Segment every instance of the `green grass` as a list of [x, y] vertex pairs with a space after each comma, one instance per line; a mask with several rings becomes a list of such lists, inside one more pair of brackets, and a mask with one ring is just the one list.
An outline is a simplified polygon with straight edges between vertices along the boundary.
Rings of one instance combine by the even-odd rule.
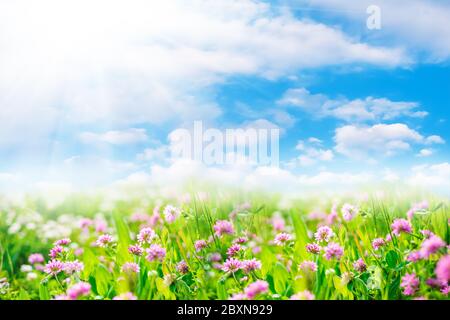
[[[177, 199], [150, 198], [116, 202], [109, 210], [102, 210], [102, 198], [77, 195], [68, 198], [57, 207], [48, 208], [42, 199], [28, 198], [19, 205], [4, 205], [0, 213], [0, 299], [51, 299], [66, 294], [68, 289], [78, 282], [90, 283], [91, 291], [80, 299], [111, 299], [125, 293], [130, 293], [139, 299], [228, 299], [234, 295], [244, 293], [248, 285], [258, 280], [266, 281], [269, 289], [255, 298], [283, 300], [308, 290], [317, 299], [412, 299], [418, 297], [430, 299], [448, 299], [439, 289], [428, 286], [424, 281], [435, 276], [436, 262], [449, 252], [447, 248], [442, 248], [425, 259], [412, 263], [406, 259], [411, 252], [420, 250], [425, 238], [420, 230], [429, 230], [448, 244], [450, 240], [448, 200], [428, 195], [429, 208], [416, 213], [411, 221], [413, 232], [395, 236], [390, 227], [395, 219], [404, 218], [412, 203], [423, 199], [416, 195], [404, 196], [390, 194], [381, 199], [375, 197], [359, 200], [348, 197], [341, 199], [337, 208], [341, 220], [331, 225], [335, 235], [332, 240], [344, 248], [344, 255], [339, 259], [326, 260], [323, 251], [317, 255], [307, 252], [305, 245], [314, 242], [313, 234], [323, 221], [310, 219], [309, 212], [320, 210], [329, 215], [333, 203], [331, 199], [313, 198], [292, 198], [289, 206], [280, 206], [281, 196], [257, 193], [230, 194], [225, 192], [211, 192], [206, 200], [192, 193], [190, 203], [180, 203]], [[136, 210], [150, 217], [160, 201], [162, 221], [152, 227], [158, 236], [152, 241], [166, 249], [164, 262], [148, 261], [145, 254], [140, 257], [128, 253], [128, 246], [136, 243], [136, 236], [144, 223], [131, 221]], [[77, 259], [85, 265], [81, 272], [69, 275], [62, 272], [55, 276], [46, 274], [37, 264], [27, 269], [29, 254], [42, 253], [48, 263], [48, 254], [55, 240], [66, 237], [73, 241], [57, 259], [65, 262]], [[235, 258], [242, 260], [255, 258], [261, 262], [261, 269], [247, 273], [241, 270], [235, 273], [226, 273], [219, 268], [227, 258], [227, 250], [238, 236], [245, 236], [249, 239]], [[273, 243], [276, 234], [270, 222], [275, 213], [285, 220], [285, 231], [295, 238], [282, 247]], [[415, 273], [421, 282], [413, 295], [405, 295], [401, 286], [402, 276]], [[217, 220], [230, 220], [234, 225], [235, 234], [219, 236], [213, 230]], [[358, 206], [359, 212], [350, 222], [342, 221], [340, 210], [344, 202]], [[168, 203], [181, 208], [181, 215], [172, 223], [164, 222], [163, 209]], [[104, 248], [92, 245], [103, 232], [114, 236], [114, 243]], [[126, 274], [121, 270], [125, 262], [135, 262], [141, 268], [138, 274]], [[386, 238], [387, 234], [393, 238], [382, 248], [374, 250], [371, 244], [374, 238]], [[317, 265], [317, 272], [306, 272], [297, 267], [304, 261], [314, 261]], [[361, 257], [364, 261], [368, 270], [361, 272], [354, 270], [353, 263]], [[194, 242], [200, 239], [208, 240], [208, 247], [198, 252], [194, 249]], [[94, 224], [84, 231], [78, 226], [81, 218], [90, 218]], [[95, 220], [107, 222], [107, 230], [97, 232], [95, 227]], [[177, 269], [177, 263], [186, 261], [189, 271], [184, 274]], [[211, 256], [218, 253], [221, 257], [221, 261], [211, 261]], [[246, 202], [251, 204], [240, 210], [239, 205]], [[74, 255], [81, 247], [83, 254]]]

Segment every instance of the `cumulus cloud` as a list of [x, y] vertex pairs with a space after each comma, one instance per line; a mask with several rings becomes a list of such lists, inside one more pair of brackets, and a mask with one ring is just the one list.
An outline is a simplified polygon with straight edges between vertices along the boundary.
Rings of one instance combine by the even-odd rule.
[[79, 137], [83, 143], [106, 143], [114, 145], [123, 145], [144, 142], [148, 140], [148, 136], [145, 129], [135, 128], [131, 128], [124, 130], [118, 130], [108, 131], [103, 133], [85, 132], [80, 133]]
[[433, 154], [433, 150], [425, 148], [423, 149], [421, 149], [417, 155], [419, 157], [428, 157], [432, 155]]
[[450, 188], [450, 163], [446, 162], [442, 163], [434, 164], [429, 164], [418, 166], [413, 169], [413, 173], [407, 180], [410, 185], [421, 188], [428, 189], [443, 191], [447, 193]]
[[426, 61], [439, 62], [450, 58], [450, 6], [448, 2], [439, 0], [430, 0], [426, 1], [418, 0], [379, 0], [375, 1], [369, 0], [348, 1], [334, 0], [293, 0], [287, 2], [291, 4], [308, 4], [312, 7], [326, 10], [328, 14], [336, 16], [344, 17], [356, 22], [360, 26], [365, 26], [367, 17], [366, 10], [370, 5], [377, 5], [381, 10], [381, 29], [374, 32], [368, 32], [367, 35], [379, 39], [401, 42], [411, 50], [421, 53], [426, 53], [425, 57]]
[[233, 75], [251, 75], [268, 78], [274, 78], [291, 74], [293, 70], [326, 66], [358, 63], [392, 67], [409, 63], [402, 49], [368, 45], [351, 38], [338, 29], [308, 20], [300, 20], [288, 11], [280, 11], [265, 3], [257, 1], [232, 1], [226, 0], [189, 2], [174, 0], [155, 2], [138, 0], [124, 6], [122, 1], [110, 0], [90, 1], [84, 0], [68, 3], [53, 0], [0, 2], [0, 71], [0, 93], [1, 101], [0, 118], [7, 119], [8, 125], [0, 130], [0, 142], [7, 143], [10, 136], [24, 136], [23, 142], [35, 137], [37, 133], [45, 139], [57, 128], [70, 123], [92, 124], [101, 121], [113, 124], [132, 125], [145, 123], [158, 124], [170, 121], [189, 121], [193, 119], [216, 119], [222, 112], [207, 90]]
[[334, 160], [334, 153], [331, 149], [321, 148], [322, 141], [314, 137], [309, 137], [306, 141], [302, 140], [298, 141], [296, 148], [301, 154], [296, 158], [291, 160], [288, 165], [291, 167], [299, 166], [304, 167], [313, 165], [319, 162], [328, 162]]
[[[336, 143], [335, 150], [339, 153], [354, 158], [363, 158], [370, 154], [375, 155], [390, 156], [402, 151], [410, 149], [412, 144], [423, 144], [428, 143], [430, 139], [423, 136], [418, 132], [401, 123], [393, 124], [378, 124], [371, 126], [362, 126], [348, 125], [336, 129], [334, 139]], [[438, 141], [438, 138], [433, 138], [432, 141]]]
[[390, 120], [402, 117], [422, 118], [428, 115], [427, 111], [418, 110], [419, 104], [415, 102], [394, 101], [384, 98], [367, 97], [363, 99], [358, 99], [350, 100], [345, 97], [341, 97], [333, 99], [323, 94], [313, 94], [304, 88], [297, 88], [295, 89], [289, 89], [277, 103], [278, 105], [296, 107], [319, 118], [327, 117], [331, 117], [350, 122], [361, 122], [386, 120]]

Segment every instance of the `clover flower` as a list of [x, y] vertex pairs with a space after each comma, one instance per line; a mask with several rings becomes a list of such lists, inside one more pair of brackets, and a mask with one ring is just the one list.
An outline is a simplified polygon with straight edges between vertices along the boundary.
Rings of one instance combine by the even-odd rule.
[[53, 244], [56, 246], [65, 246], [71, 243], [71, 240], [68, 238], [65, 238], [58, 240]]
[[185, 274], [189, 272], [189, 268], [187, 264], [184, 260], [180, 261], [176, 266], [176, 270], [182, 274]]
[[66, 274], [70, 275], [74, 273], [78, 273], [81, 272], [84, 268], [84, 264], [81, 262], [77, 260], [75, 260], [73, 261], [65, 262], [64, 265], [63, 270]]
[[330, 227], [326, 226], [322, 226], [320, 227], [319, 227], [314, 235], [316, 241], [321, 242], [329, 242], [330, 240], [334, 235], [334, 233]]
[[200, 251], [208, 246], [208, 244], [206, 240], [197, 240], [194, 245], [195, 248], [198, 253]]
[[318, 244], [314, 243], [310, 243], [306, 245], [306, 249], [309, 253], [316, 254], [320, 253], [321, 248]]
[[144, 250], [141, 246], [137, 245], [130, 245], [128, 248], [128, 252], [136, 256], [141, 256], [143, 254]]
[[268, 290], [269, 286], [267, 282], [262, 280], [258, 280], [253, 283], [249, 284], [244, 290], [244, 292], [247, 298], [251, 300], [252, 299], [254, 299], [257, 295], [262, 294], [268, 292]]
[[358, 272], [365, 272], [367, 270], [367, 266], [363, 259], [361, 258], [359, 259], [353, 263], [353, 268]]
[[56, 275], [64, 270], [64, 263], [58, 260], [52, 260], [46, 264], [44, 268], [44, 271], [48, 274], [52, 275]]
[[344, 220], [348, 222], [352, 220], [354, 217], [354, 216], [358, 214], [359, 210], [359, 208], [350, 204], [347, 203], [343, 205], [343, 206], [341, 209], [342, 216]]
[[88, 283], [84, 282], [80, 282], [75, 284], [67, 290], [67, 297], [71, 300], [76, 300], [81, 297], [89, 295], [91, 290], [91, 285]]
[[315, 299], [315, 295], [309, 291], [308, 290], [304, 290], [304, 291], [298, 293], [290, 297], [290, 300], [313, 300]]
[[140, 268], [139, 265], [133, 262], [127, 262], [123, 264], [121, 269], [122, 271], [123, 272], [127, 274], [139, 273], [140, 272]]
[[395, 235], [399, 236], [402, 232], [405, 233], [410, 233], [412, 232], [412, 228], [410, 223], [408, 220], [404, 219], [395, 219], [391, 225], [392, 230]]
[[382, 247], [386, 245], [386, 243], [384, 239], [382, 238], [377, 238], [372, 241], [372, 246], [374, 250], [377, 250]]
[[33, 253], [35, 254], [31, 254], [28, 258], [28, 262], [31, 264], [43, 263], [45, 260], [43, 255], [39, 253]]
[[410, 273], [412, 274], [406, 274], [402, 277], [400, 287], [403, 288], [403, 294], [409, 296], [411, 296], [415, 294], [418, 289], [420, 282], [418, 278], [415, 273]]
[[311, 261], [305, 260], [307, 261], [303, 261], [299, 266], [299, 269], [305, 272], [316, 272], [318, 268], [317, 264], [313, 261]]
[[163, 212], [166, 222], [171, 223], [172, 223], [178, 218], [181, 213], [181, 209], [171, 205], [167, 205], [164, 210]]
[[339, 244], [335, 243], [329, 243], [325, 249], [324, 248], [325, 252], [324, 257], [328, 260], [335, 259], [339, 260], [342, 256], [344, 251], [343, 250], [343, 249]]
[[100, 247], [106, 247], [110, 245], [113, 241], [113, 237], [111, 235], [107, 234], [104, 234], [99, 236], [96, 242], [96, 245]]
[[441, 257], [436, 266], [435, 271], [437, 278], [441, 281], [449, 283], [450, 279], [450, 255], [446, 254], [448, 255]]
[[286, 233], [280, 233], [275, 236], [274, 243], [279, 246], [283, 246], [284, 245], [290, 241], [291, 241], [293, 237], [290, 234]]
[[166, 249], [157, 244], [153, 244], [146, 250], [147, 254], [146, 259], [151, 262], [156, 261], [162, 262], [164, 259], [166, 255]]
[[253, 259], [247, 260], [242, 261], [242, 269], [245, 273], [249, 273], [253, 271], [261, 269], [262, 264], [261, 263], [260, 261], [254, 258]]
[[224, 272], [228, 272], [232, 273], [236, 272], [242, 268], [242, 266], [243, 266], [241, 261], [233, 258], [228, 258], [224, 263], [222, 267], [222, 269]]
[[424, 241], [421, 246], [420, 253], [423, 258], [428, 258], [430, 255], [435, 253], [446, 246], [446, 243], [439, 237], [435, 235], [434, 235]]
[[50, 250], [49, 255], [52, 259], [56, 259], [58, 256], [64, 252], [64, 248], [62, 246], [58, 245], [57, 245], [51, 249]]
[[151, 242], [156, 236], [156, 234], [152, 228], [149, 227], [141, 229], [137, 236], [137, 238], [138, 242], [142, 244], [147, 243], [151, 243]]
[[227, 249], [227, 255], [231, 257], [234, 256], [242, 249], [240, 245], [239, 244], [235, 244], [233, 245]]
[[220, 220], [215, 223], [214, 228], [215, 233], [217, 236], [221, 236], [225, 234], [229, 234], [230, 235], [234, 233], [234, 229], [233, 225], [230, 221], [224, 220]]

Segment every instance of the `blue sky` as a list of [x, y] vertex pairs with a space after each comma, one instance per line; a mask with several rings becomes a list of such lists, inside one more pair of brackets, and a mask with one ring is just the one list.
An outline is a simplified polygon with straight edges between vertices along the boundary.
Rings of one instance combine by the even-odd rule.
[[[277, 181], [282, 186], [318, 186], [346, 180], [350, 183], [368, 183], [380, 180], [392, 182], [405, 181], [414, 185], [445, 189], [449, 187], [450, 171], [448, 142], [450, 138], [448, 127], [450, 92], [450, 5], [444, 1], [357, 1], [353, 3], [333, 0], [239, 1], [169, 1], [159, 4], [137, 1], [127, 5], [122, 1], [78, 1], [68, 5], [49, 0], [36, 3], [28, 1], [0, 2], [0, 108], [3, 126], [0, 130], [0, 186], [2, 190], [22, 186], [58, 184], [92, 186], [124, 181], [175, 181], [186, 172], [207, 177], [209, 169], [197, 164], [178, 163], [169, 157], [168, 135], [177, 128], [190, 127], [194, 120], [201, 120], [209, 126], [222, 129], [255, 126], [281, 129], [280, 153], [281, 167], [272, 169], [253, 167], [217, 168], [212, 172], [223, 180], [242, 181], [260, 185], [259, 180]], [[375, 3], [381, 10], [381, 30], [368, 30], [366, 7]]]

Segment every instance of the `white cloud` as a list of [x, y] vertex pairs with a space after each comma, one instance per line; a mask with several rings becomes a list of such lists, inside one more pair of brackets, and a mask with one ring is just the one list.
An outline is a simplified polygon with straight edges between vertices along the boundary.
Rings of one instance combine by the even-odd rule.
[[395, 102], [385, 98], [379, 98], [367, 97], [364, 99], [358, 99], [350, 100], [344, 97], [339, 97], [334, 99], [322, 94], [313, 94], [304, 88], [299, 88], [295, 89], [289, 89], [276, 104], [283, 106], [290, 106], [297, 107], [306, 112], [310, 113], [316, 117], [332, 117], [346, 121], [351, 122], [357, 121], [362, 122], [369, 121], [390, 120], [398, 118], [403, 116], [417, 118], [425, 117], [428, 113], [422, 110], [415, 110], [420, 106], [415, 102], [402, 102], [404, 101]]
[[133, 128], [129, 128], [131, 129], [109, 131], [102, 133], [86, 132], [82, 132], [79, 136], [82, 142], [87, 143], [106, 143], [114, 145], [122, 145], [131, 144], [148, 141], [148, 137], [145, 129]]
[[426, 59], [429, 61], [441, 61], [450, 58], [450, 6], [447, 1], [435, 0], [430, 0], [426, 1], [420, 0], [379, 0], [375, 1], [371, 0], [346, 1], [336, 0], [294, 0], [289, 2], [294, 4], [299, 3], [309, 3], [312, 7], [325, 9], [327, 14], [346, 17], [356, 21], [361, 28], [365, 27], [367, 18], [366, 9], [371, 5], [376, 5], [380, 7], [381, 11], [381, 30], [376, 30], [367, 32], [367, 36], [372, 37], [377, 40], [381, 39], [392, 41], [401, 42], [412, 50], [426, 53]]
[[[428, 143], [429, 138], [426, 138], [416, 131], [401, 123], [393, 124], [378, 124], [371, 126], [364, 126], [362, 127], [351, 125], [344, 126], [336, 129], [334, 139], [336, 143], [335, 149], [337, 152], [352, 158], [361, 158], [370, 154], [386, 156], [390, 156], [402, 151], [410, 149], [411, 144], [423, 144]], [[438, 139], [431, 139], [436, 141]]]
[[426, 149], [421, 149], [417, 155], [419, 157], [428, 157], [432, 155], [433, 154], [433, 150], [425, 148]]
[[93, 124], [104, 121], [113, 125], [158, 124], [170, 121], [189, 121], [193, 119], [216, 119], [222, 112], [207, 90], [213, 85], [220, 83], [229, 76], [250, 75], [271, 78], [287, 75], [298, 69], [358, 63], [392, 67], [407, 64], [408, 59], [401, 49], [367, 45], [349, 37], [340, 30], [308, 20], [298, 20], [289, 11], [281, 12], [264, 3], [249, 0], [235, 1], [226, 0], [185, 2], [174, 0], [154, 2], [139, 0], [125, 6], [123, 1], [111, 0], [88, 1], [84, 0], [68, 3], [54, 0], [20, 1], [0, 3], [0, 88], [1, 105], [0, 116], [7, 125], [0, 129], [0, 142], [7, 143], [10, 136], [23, 137], [22, 141], [28, 141], [40, 135], [43, 139], [49, 136], [56, 127], [65, 127], [67, 123]]
[[319, 145], [322, 143], [318, 138], [310, 137], [306, 142], [302, 140], [298, 141], [296, 148], [302, 153], [297, 157], [288, 162], [288, 166], [291, 167], [299, 166], [303, 167], [307, 166], [311, 166], [323, 161], [328, 162], [334, 160], [334, 152], [329, 149], [325, 149], [316, 147], [315, 145]]
[[409, 177], [407, 181], [410, 185], [421, 188], [442, 191], [448, 194], [450, 187], [450, 163], [444, 162], [445, 163], [433, 164], [428, 164], [419, 166], [413, 169], [413, 174]]

